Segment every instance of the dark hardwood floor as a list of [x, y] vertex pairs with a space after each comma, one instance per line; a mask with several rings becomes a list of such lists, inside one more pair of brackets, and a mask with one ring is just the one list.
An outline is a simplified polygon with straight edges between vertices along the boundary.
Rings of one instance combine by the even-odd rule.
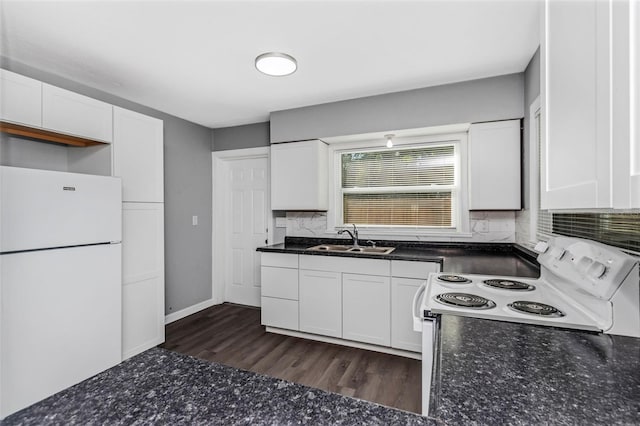
[[162, 347], [177, 352], [325, 390], [374, 402], [408, 411], [419, 413], [421, 401], [421, 366], [420, 361], [397, 356], [270, 333], [260, 323], [260, 309], [229, 304], [222, 304], [207, 309], [170, 324], [166, 328], [166, 340]]

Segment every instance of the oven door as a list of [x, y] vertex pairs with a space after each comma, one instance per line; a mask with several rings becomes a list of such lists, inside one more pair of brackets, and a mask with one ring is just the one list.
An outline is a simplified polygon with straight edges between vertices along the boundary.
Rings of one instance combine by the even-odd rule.
[[414, 331], [421, 332], [422, 336], [422, 413], [425, 417], [429, 414], [430, 402], [432, 398], [432, 391], [431, 387], [436, 356], [436, 348], [438, 328], [438, 316], [425, 315], [425, 311], [420, 307], [423, 305], [423, 299], [426, 295], [427, 281], [421, 285], [414, 296], [413, 305], [413, 309]]

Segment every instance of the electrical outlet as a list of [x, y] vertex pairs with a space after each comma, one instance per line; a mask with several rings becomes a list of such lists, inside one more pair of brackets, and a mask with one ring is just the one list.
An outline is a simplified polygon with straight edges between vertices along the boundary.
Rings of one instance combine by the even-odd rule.
[[192, 224], [193, 226], [197, 226], [198, 224], [198, 217], [199, 216], [196, 215], [192, 216]]
[[279, 228], [286, 228], [286, 217], [276, 217], [276, 227]]

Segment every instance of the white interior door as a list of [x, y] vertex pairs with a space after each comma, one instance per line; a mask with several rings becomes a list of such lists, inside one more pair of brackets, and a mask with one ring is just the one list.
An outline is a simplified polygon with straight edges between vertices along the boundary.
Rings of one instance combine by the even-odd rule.
[[225, 300], [230, 302], [260, 307], [260, 253], [256, 252], [256, 248], [267, 244], [268, 238], [268, 206], [267, 202], [268, 188], [268, 158], [265, 156], [257, 158], [245, 158], [226, 161], [226, 176], [228, 192], [225, 197], [226, 224], [224, 237], [225, 241]]

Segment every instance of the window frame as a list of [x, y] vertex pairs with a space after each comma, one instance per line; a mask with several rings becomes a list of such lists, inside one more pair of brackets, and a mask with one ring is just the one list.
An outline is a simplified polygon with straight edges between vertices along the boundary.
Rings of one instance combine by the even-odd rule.
[[[394, 138], [394, 148], [411, 148], [431, 146], [453, 145], [456, 164], [454, 179], [455, 184], [452, 190], [452, 227], [431, 227], [395, 225], [358, 225], [358, 228], [369, 236], [378, 236], [385, 237], [396, 236], [403, 238], [414, 236], [467, 237], [472, 236], [469, 227], [469, 214], [467, 206], [467, 132], [422, 136], [398, 137]], [[342, 181], [341, 155], [347, 152], [362, 151], [360, 152], [385, 150], [385, 140], [371, 138], [364, 141], [335, 143], [329, 145], [329, 208], [327, 212], [327, 233], [333, 233], [349, 225], [342, 223], [343, 218]], [[432, 191], [437, 193], [439, 189], [445, 189], [445, 186], [439, 186]]]

